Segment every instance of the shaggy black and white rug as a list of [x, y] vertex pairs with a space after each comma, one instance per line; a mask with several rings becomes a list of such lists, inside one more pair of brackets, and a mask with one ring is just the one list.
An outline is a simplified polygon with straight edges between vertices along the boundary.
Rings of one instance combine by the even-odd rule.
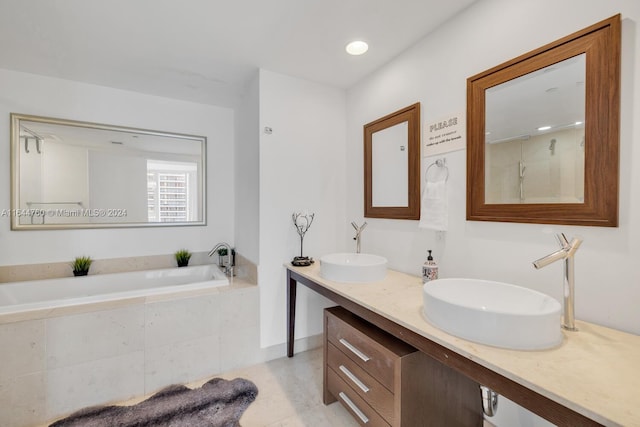
[[214, 378], [206, 383], [200, 388], [190, 389], [182, 385], [173, 385], [165, 388], [146, 400], [132, 406], [104, 406], [85, 408], [50, 425], [50, 427], [135, 427], [151, 426], [158, 427], [235, 427], [240, 425], [239, 420], [245, 410], [256, 398], [259, 389], [250, 381], [239, 378], [229, 381], [219, 378]]

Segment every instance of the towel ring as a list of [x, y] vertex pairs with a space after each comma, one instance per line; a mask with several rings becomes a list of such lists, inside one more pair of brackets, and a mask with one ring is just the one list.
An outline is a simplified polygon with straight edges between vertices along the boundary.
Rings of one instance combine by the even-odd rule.
[[445, 158], [441, 158], [436, 160], [428, 166], [425, 172], [425, 179], [427, 182], [429, 181], [428, 176], [429, 170], [434, 166], [439, 167], [437, 168], [442, 168], [446, 173], [444, 180], [445, 182], [448, 180], [449, 174], [449, 170], [447, 166], [446, 165], [446, 160]]

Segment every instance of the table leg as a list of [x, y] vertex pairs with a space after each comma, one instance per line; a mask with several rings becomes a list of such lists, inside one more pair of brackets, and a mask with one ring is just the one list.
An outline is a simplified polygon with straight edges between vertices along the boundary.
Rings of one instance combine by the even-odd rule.
[[295, 318], [296, 300], [297, 281], [291, 277], [289, 269], [287, 272], [287, 279], [288, 283], [287, 288], [287, 322], [288, 326], [287, 343], [287, 357], [293, 357], [294, 353]]

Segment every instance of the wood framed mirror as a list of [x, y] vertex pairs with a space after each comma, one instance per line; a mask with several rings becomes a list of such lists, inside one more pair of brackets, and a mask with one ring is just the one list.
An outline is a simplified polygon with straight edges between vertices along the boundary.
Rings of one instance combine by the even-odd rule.
[[467, 79], [467, 220], [602, 226], [614, 227], [618, 225], [620, 72], [621, 29], [620, 14]]
[[420, 219], [420, 103], [416, 103], [372, 122], [364, 125], [364, 173], [365, 217], [399, 219]]

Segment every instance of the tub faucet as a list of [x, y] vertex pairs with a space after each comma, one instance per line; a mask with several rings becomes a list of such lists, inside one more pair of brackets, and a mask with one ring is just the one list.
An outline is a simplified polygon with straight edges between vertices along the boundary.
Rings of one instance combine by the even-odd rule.
[[226, 263], [224, 271], [227, 276], [232, 277], [234, 272], [235, 259], [235, 253], [234, 249], [232, 249], [230, 245], [224, 242], [222, 242], [215, 245], [214, 247], [208, 254], [209, 257], [213, 256], [220, 248], [226, 247], [227, 251], [228, 259], [227, 263]]
[[560, 259], [564, 259], [563, 280], [563, 290], [564, 314], [562, 327], [566, 330], [575, 331], [579, 330], [575, 327], [574, 310], [574, 288], [575, 284], [574, 265], [574, 255], [577, 250], [583, 241], [581, 238], [575, 237], [569, 242], [564, 233], [556, 234], [556, 238], [560, 246], [560, 249], [548, 255], [533, 262], [534, 267], [538, 269], [542, 268]]
[[362, 226], [358, 226], [355, 222], [356, 221], [352, 221], [351, 224], [354, 228], [356, 230], [356, 234], [354, 238], [352, 239], [356, 240], [356, 253], [360, 253], [361, 249], [361, 240], [360, 242], [361, 233], [366, 227], [367, 226], [367, 222], [363, 222]]

